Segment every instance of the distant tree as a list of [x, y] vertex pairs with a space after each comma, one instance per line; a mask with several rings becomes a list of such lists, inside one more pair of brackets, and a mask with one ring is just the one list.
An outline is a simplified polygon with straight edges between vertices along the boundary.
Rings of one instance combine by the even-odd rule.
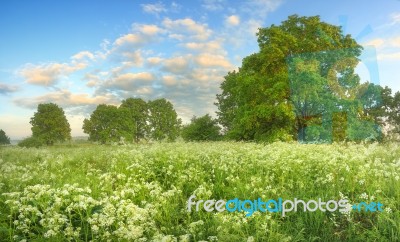
[[135, 125], [135, 129], [133, 135], [136, 143], [140, 140], [145, 138], [149, 131], [149, 127], [147, 123], [149, 116], [148, 104], [143, 100], [140, 98], [129, 98], [127, 99], [122, 101], [120, 108], [125, 108], [129, 110], [131, 118], [133, 121]]
[[110, 142], [117, 142], [124, 138], [127, 141], [132, 141], [135, 129], [135, 126], [131, 118], [131, 114], [128, 109], [124, 108], [119, 108], [115, 106], [111, 105], [99, 104], [91, 115], [89, 119], [85, 119], [83, 123], [83, 129], [84, 133], [89, 134], [89, 140], [94, 141], [98, 141], [104, 144]]
[[163, 98], [161, 99], [157, 99], [153, 101], [149, 101], [148, 104], [150, 114], [149, 119], [150, 137], [155, 140], [162, 140], [167, 139], [171, 141], [175, 140], [179, 134], [180, 127], [181, 121], [178, 117], [176, 112], [173, 107], [172, 103]]
[[203, 116], [198, 118], [194, 116], [191, 120], [191, 123], [187, 125], [182, 128], [182, 132], [181, 134], [184, 140], [189, 141], [212, 141], [219, 140], [221, 137], [220, 132], [220, 128], [217, 123], [217, 121], [213, 119], [210, 115], [207, 114]]
[[32, 137], [42, 140], [46, 145], [52, 145], [56, 142], [60, 141], [61, 142], [71, 139], [71, 129], [67, 119], [64, 112], [62, 108], [57, 105], [53, 103], [48, 103], [46, 104], [39, 104], [37, 110], [34, 115], [31, 119], [30, 123], [32, 126]]
[[0, 145], [5, 145], [10, 144], [10, 139], [2, 129], [0, 129]]

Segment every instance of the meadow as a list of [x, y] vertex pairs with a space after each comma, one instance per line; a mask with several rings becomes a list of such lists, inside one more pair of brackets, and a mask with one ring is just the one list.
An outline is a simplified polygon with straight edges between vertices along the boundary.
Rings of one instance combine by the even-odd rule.
[[[187, 143], [178, 142], [134, 145], [73, 145], [38, 148], [0, 147], [0, 241], [400, 241], [400, 143], [376, 144], [318, 144], [278, 143], [266, 144], [223, 142]], [[280, 213], [257, 212], [247, 217], [245, 212], [212, 212], [187, 210], [187, 201], [192, 194], [197, 199], [275, 199], [279, 197], [286, 199], [299, 198], [305, 200], [321, 198], [327, 200], [348, 199], [350, 204], [362, 202], [379, 202], [383, 204], [383, 211], [313, 212], [290, 212], [283, 217]]]

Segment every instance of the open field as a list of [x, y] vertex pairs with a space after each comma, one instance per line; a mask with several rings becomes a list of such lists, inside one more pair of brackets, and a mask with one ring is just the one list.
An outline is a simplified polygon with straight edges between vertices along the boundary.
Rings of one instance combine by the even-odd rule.
[[[248, 143], [177, 143], [151, 144], [132, 146], [103, 146], [89, 145], [65, 146], [36, 149], [25, 149], [14, 147], [0, 147], [0, 241], [7, 241], [202, 241], [399, 241], [400, 234], [400, 144], [355, 144], [305, 145], [294, 143], [275, 143], [267, 145]], [[362, 202], [379, 202], [383, 204], [383, 211], [315, 212], [289, 212], [283, 217], [281, 213], [257, 212], [248, 217], [245, 212], [221, 212], [187, 211], [187, 201], [191, 195], [196, 195], [196, 201], [210, 199], [275, 199], [279, 198], [308, 200], [312, 199], [337, 200], [347, 198], [350, 204]]]

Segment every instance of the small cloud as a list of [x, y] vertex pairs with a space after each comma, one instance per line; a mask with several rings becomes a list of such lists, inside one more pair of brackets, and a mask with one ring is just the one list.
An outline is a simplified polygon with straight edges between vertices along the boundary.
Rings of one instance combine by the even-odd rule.
[[178, 56], [180, 57], [175, 57], [168, 59], [164, 60], [162, 69], [165, 71], [176, 74], [185, 73], [189, 68], [189, 63], [188, 58], [189, 60], [190, 56]]
[[167, 76], [163, 76], [162, 79], [164, 84], [168, 86], [172, 86], [177, 84], [178, 82], [175, 76], [169, 75], [165, 75]]
[[208, 39], [212, 33], [212, 31], [208, 28], [206, 24], [202, 24], [198, 23], [192, 19], [190, 18], [181, 19], [173, 20], [167, 18], [163, 20], [162, 25], [171, 33], [170, 36], [171, 38], [173, 33], [175, 35], [179, 35], [182, 37], [187, 36], [190, 38], [192, 38], [203, 41]]
[[99, 75], [95, 73], [86, 73], [83, 78], [86, 82], [86, 86], [89, 87], [93, 87], [97, 86], [101, 84], [103, 80], [100, 75]]
[[147, 42], [145, 37], [137, 34], [135, 34], [129, 33], [131, 34], [127, 34], [120, 37], [114, 42], [114, 46], [119, 47], [123, 46], [132, 47], [140, 47]]
[[0, 95], [4, 95], [14, 92], [18, 91], [19, 89], [18, 87], [6, 84], [0, 83]]
[[228, 69], [233, 68], [232, 65], [224, 56], [220, 55], [209, 54], [205, 53], [206, 54], [201, 54], [198, 56], [196, 56], [195, 60], [198, 65], [202, 67], [220, 67]]
[[25, 78], [26, 82], [30, 84], [46, 86], [51, 86], [55, 84], [59, 79], [79, 70], [81, 70], [87, 67], [87, 64], [83, 63], [76, 63], [71, 64], [63, 63], [52, 63], [39, 65], [35, 65], [29, 64], [24, 67], [18, 71], [19, 75]]
[[215, 39], [217, 40], [213, 40], [206, 42], [188, 42], [182, 45], [186, 48], [186, 49], [202, 53], [219, 53], [226, 54], [226, 52], [222, 44], [222, 39]]
[[236, 26], [240, 24], [240, 20], [239, 16], [235, 15], [230, 15], [232, 16], [227, 17], [225, 21], [225, 23], [229, 26]]
[[213, 11], [223, 10], [224, 9], [224, 5], [223, 7], [225, 1], [223, 0], [203, 0], [203, 2], [202, 7], [206, 9], [206, 10]]
[[157, 16], [162, 13], [167, 11], [166, 7], [162, 3], [158, 2], [159, 3], [151, 4], [141, 4], [142, 8], [143, 11], [147, 13], [156, 15]]
[[133, 27], [134, 30], [139, 32], [145, 35], [152, 36], [156, 35], [165, 31], [163, 30], [156, 25], [138, 24], [134, 24]]
[[51, 102], [56, 103], [61, 106], [66, 108], [77, 107], [88, 105], [92, 106], [104, 103], [111, 104], [118, 104], [118, 99], [114, 95], [110, 94], [102, 95], [103, 96], [97, 95], [92, 98], [89, 94], [83, 93], [85, 94], [76, 94], [72, 93], [68, 90], [60, 90], [60, 91], [48, 93], [37, 97], [21, 98], [14, 100], [14, 103], [19, 106], [31, 109], [36, 108], [38, 104]]
[[151, 66], [155, 66], [162, 62], [163, 60], [162, 58], [158, 57], [150, 57], [148, 58], [147, 59], [147, 64]]
[[153, 74], [146, 72], [141, 72], [139, 73], [127, 73], [121, 74], [105, 83], [105, 84], [104, 88], [109, 89], [134, 90], [136, 90], [144, 86], [149, 86], [154, 79], [155, 81], [155, 77]]
[[86, 51], [82, 51], [72, 56], [71, 59], [75, 61], [80, 61], [89, 59], [90, 60], [94, 60], [95, 58], [94, 54], [90, 53], [92, 52]]

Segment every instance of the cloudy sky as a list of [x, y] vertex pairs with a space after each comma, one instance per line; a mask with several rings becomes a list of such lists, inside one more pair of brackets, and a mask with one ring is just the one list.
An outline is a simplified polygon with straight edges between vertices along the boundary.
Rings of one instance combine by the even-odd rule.
[[180, 117], [186, 122], [194, 115], [214, 114], [216, 109], [213, 103], [224, 75], [240, 66], [242, 58], [258, 50], [255, 34], [258, 28], [278, 24], [292, 14], [298, 14], [303, 16], [320, 15], [323, 21], [342, 26], [345, 33], [350, 34], [366, 47], [365, 61], [374, 59], [376, 69], [365, 63], [361, 63], [358, 70], [364, 81], [377, 76], [380, 84], [389, 86], [397, 92], [400, 88], [400, 0], [365, 1], [273, 0], [246, 0], [241, 1], [215, 0], [170, 1], [108, 0], [40, 0], [1, 0], [0, 8], [0, 126], [13, 140], [31, 135], [29, 120], [39, 103], [54, 102], [65, 109], [74, 136], [84, 135], [81, 128], [83, 119], [89, 116], [97, 105], [103, 103], [118, 105], [122, 99], [129, 97], [140, 97], [146, 100], [164, 97], [172, 102]]

